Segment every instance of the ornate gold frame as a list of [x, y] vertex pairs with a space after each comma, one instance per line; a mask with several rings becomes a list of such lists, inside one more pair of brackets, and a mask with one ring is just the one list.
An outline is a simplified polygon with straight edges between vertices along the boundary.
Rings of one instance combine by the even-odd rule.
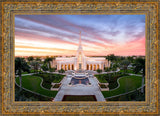
[[[2, 52], [2, 56], [0, 60], [1, 61], [0, 66], [2, 70], [2, 113], [5, 114], [157, 114], [158, 112], [158, 2], [74, 2], [76, 1], [68, 2], [38, 2], [33, 2], [2, 2], [2, 41], [0, 41], [1, 49], [0, 47], [0, 52]], [[41, 15], [42, 14], [144, 14], [146, 17], [146, 78], [146, 100], [141, 102], [136, 101], [132, 102], [120, 102], [122, 101], [114, 102], [14, 102], [14, 82], [15, 84], [14, 68], [14, 18], [17, 14], [21, 15], [22, 14], [33, 14], [31, 15], [37, 14]]]

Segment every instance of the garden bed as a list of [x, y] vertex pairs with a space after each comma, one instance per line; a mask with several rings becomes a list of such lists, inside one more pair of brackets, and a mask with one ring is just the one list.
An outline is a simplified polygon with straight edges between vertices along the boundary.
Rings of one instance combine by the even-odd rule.
[[51, 83], [54, 82], [52, 83], [57, 83], [61, 82], [61, 81], [65, 75], [57, 74], [44, 73], [40, 74], [34, 74], [34, 76], [38, 76], [44, 79], [43, 80], [42, 86], [47, 89], [50, 89], [52, 87]]
[[100, 90], [103, 91], [109, 91], [108, 84], [109, 83], [99, 83]]
[[109, 88], [104, 84], [98, 83], [100, 84], [98, 85], [102, 88]]
[[114, 72], [116, 73], [102, 74], [98, 74], [94, 76], [98, 79], [98, 81], [101, 83], [109, 83], [108, 87], [110, 88], [108, 89], [113, 89], [117, 87], [118, 86], [117, 79], [123, 76], [128, 76], [128, 74], [124, 74], [121, 72]]
[[55, 88], [59, 88], [61, 85], [61, 83], [57, 83], [59, 84], [56, 84], [52, 87]]

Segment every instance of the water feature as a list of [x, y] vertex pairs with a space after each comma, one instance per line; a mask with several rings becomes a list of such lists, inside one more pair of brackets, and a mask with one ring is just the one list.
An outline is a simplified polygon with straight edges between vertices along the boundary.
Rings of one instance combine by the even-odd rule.
[[70, 83], [72, 85], [80, 84], [89, 85], [90, 83], [88, 78], [88, 74], [85, 72], [81, 72], [83, 71], [79, 72], [74, 72]]
[[72, 78], [71, 81], [71, 85], [81, 84], [88, 85], [89, 85], [89, 79], [88, 78], [80, 79]]

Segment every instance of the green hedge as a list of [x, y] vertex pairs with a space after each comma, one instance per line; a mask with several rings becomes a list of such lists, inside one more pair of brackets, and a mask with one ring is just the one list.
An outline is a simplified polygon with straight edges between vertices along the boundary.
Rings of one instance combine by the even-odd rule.
[[108, 85], [109, 89], [113, 89], [117, 87], [118, 86], [117, 79], [123, 76], [128, 76], [128, 74], [124, 74], [120, 72], [114, 72], [116, 73], [102, 74], [95, 75], [99, 81], [99, 82], [103, 83], [107, 83], [108, 81], [109, 85], [109, 87]]
[[41, 74], [34, 74], [34, 76], [38, 76], [44, 79], [43, 80], [42, 86], [45, 88], [50, 89], [52, 85], [51, 84], [52, 82], [57, 83], [58, 83], [62, 80], [65, 75], [57, 74], [43, 73]]

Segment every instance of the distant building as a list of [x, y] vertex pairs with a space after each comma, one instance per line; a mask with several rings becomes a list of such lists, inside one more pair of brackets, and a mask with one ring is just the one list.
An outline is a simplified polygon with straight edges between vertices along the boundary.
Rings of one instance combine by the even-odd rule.
[[56, 67], [58, 71], [59, 70], [61, 69], [68, 70], [95, 70], [100, 69], [104, 70], [105, 67], [110, 67], [110, 61], [109, 61], [104, 57], [88, 57], [84, 55], [81, 42], [81, 31], [80, 33], [79, 46], [77, 50], [76, 56], [74, 57], [58, 57], [54, 60], [53, 60], [51, 64], [52, 67]]

